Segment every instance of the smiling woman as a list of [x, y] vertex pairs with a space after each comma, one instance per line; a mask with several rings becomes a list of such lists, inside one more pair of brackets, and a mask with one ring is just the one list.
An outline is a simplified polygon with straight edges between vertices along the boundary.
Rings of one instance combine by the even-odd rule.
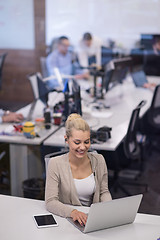
[[93, 203], [106, 201], [110, 201], [111, 197], [110, 193], [108, 189], [108, 174], [106, 164], [104, 159], [102, 155], [94, 153], [88, 152], [90, 145], [90, 130], [89, 126], [85, 120], [81, 116], [77, 114], [71, 114], [68, 118], [65, 125], [66, 127], [66, 135], [64, 136], [65, 140], [69, 147], [69, 153], [50, 159], [48, 167], [47, 177], [46, 182], [46, 189], [45, 196], [46, 206], [49, 211], [55, 214], [65, 217], [72, 217], [74, 221], [78, 221], [81, 225], [85, 225], [87, 219], [87, 215], [85, 213], [78, 211], [72, 207], [66, 205], [66, 204], [78, 206], [89, 206]]

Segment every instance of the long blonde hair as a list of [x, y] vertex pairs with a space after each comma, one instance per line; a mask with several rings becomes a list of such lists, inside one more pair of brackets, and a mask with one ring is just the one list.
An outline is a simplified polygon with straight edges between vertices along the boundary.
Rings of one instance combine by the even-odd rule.
[[88, 124], [79, 114], [73, 113], [74, 114], [70, 114], [67, 119], [65, 123], [66, 133], [67, 138], [68, 138], [73, 134], [71, 133], [73, 128], [77, 130], [86, 131], [90, 131], [90, 128]]

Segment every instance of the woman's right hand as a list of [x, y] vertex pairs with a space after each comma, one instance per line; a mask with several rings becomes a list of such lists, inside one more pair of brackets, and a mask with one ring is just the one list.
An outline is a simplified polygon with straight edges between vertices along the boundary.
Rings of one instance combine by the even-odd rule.
[[74, 209], [71, 213], [71, 217], [75, 222], [77, 220], [80, 224], [82, 226], [86, 224], [87, 219], [87, 215], [86, 214], [75, 209], [75, 211]]

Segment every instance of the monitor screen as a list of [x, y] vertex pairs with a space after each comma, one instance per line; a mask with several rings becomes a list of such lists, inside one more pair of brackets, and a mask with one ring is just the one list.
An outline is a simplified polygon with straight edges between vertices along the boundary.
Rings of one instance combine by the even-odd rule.
[[38, 75], [37, 76], [38, 89], [39, 93], [39, 98], [42, 102], [47, 103], [48, 99], [48, 96], [49, 90], [46, 85]]
[[132, 65], [132, 59], [129, 57], [125, 58], [117, 59], [112, 60], [112, 64], [111, 62], [112, 68], [108, 71], [107, 71], [105, 79], [106, 85], [106, 91], [107, 91], [111, 88], [119, 83], [122, 83], [130, 69]]
[[65, 104], [64, 113], [66, 119], [71, 113], [77, 113], [81, 115], [82, 115], [81, 100], [81, 96], [80, 87], [78, 83], [77, 84], [76, 80], [72, 79], [73, 80], [69, 80], [67, 84], [68, 84], [68, 85], [67, 89], [69, 90], [64, 92], [65, 98]]

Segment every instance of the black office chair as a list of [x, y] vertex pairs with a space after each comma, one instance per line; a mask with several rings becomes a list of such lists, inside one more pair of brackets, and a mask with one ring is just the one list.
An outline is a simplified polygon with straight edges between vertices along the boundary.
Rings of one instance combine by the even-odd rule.
[[152, 127], [158, 129], [156, 130], [160, 130], [160, 85], [157, 85], [154, 92], [150, 108], [148, 112], [148, 120]]
[[[133, 111], [131, 116], [129, 125], [127, 133], [125, 138], [122, 144], [118, 149], [116, 155], [115, 153], [115, 158], [114, 179], [114, 183], [112, 187], [113, 187], [116, 192], [120, 188], [126, 195], [130, 196], [131, 194], [125, 187], [125, 185], [128, 185], [140, 187], [144, 187], [146, 192], [148, 187], [147, 184], [143, 184], [136, 182], [136, 179], [141, 175], [143, 168], [143, 149], [142, 142], [138, 141], [137, 136], [138, 127], [139, 115], [140, 109], [144, 106], [145, 102], [146, 101], [142, 101]], [[132, 166], [134, 161], [137, 161], [138, 165], [138, 170], [136, 169], [137, 170], [130, 169]], [[125, 169], [127, 174], [132, 176], [132, 180], [131, 180], [129, 175], [128, 179], [127, 176], [125, 178]]]
[[146, 102], [145, 101], [141, 101], [135, 109], [133, 110], [130, 121], [126, 136], [124, 140], [123, 146], [124, 148], [124, 152], [127, 158], [130, 159], [138, 159], [140, 157], [141, 153], [140, 143], [137, 141], [137, 137], [138, 125], [139, 115], [140, 109], [144, 106]]
[[147, 137], [148, 145], [152, 151], [152, 149], [154, 149], [158, 151], [160, 151], [160, 85], [157, 85], [154, 92], [150, 108], [147, 113], [146, 118], [146, 122], [145, 120], [146, 127], [144, 131], [144, 133]]
[[7, 53], [3, 53], [5, 54], [0, 55], [0, 90], [2, 86], [2, 73], [5, 59], [7, 55]]
[[8, 144], [4, 143], [0, 143], [0, 194], [9, 194], [10, 192], [10, 172], [9, 155], [9, 148]]

